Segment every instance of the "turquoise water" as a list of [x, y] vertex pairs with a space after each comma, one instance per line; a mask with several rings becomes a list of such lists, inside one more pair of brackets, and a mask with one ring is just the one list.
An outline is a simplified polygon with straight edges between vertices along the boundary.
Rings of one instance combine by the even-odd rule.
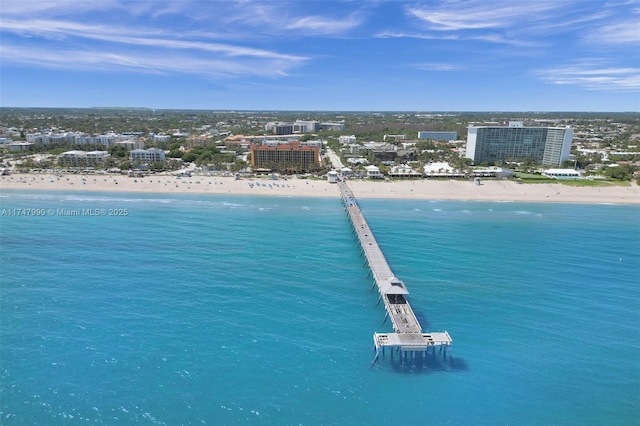
[[[109, 424], [266, 424], [345, 425], [502, 424], [529, 425], [640, 424], [640, 206], [360, 200], [361, 206], [393, 270], [408, 286], [411, 302], [425, 330], [448, 330], [454, 340], [451, 361], [434, 356], [404, 368], [388, 356], [371, 368], [374, 331], [391, 331], [363, 265], [346, 215], [338, 199], [319, 199], [201, 195], [3, 192], [0, 208], [41, 208], [55, 212], [44, 217], [0, 216], [1, 296], [0, 327], [1, 425]], [[127, 216], [59, 216], [58, 209], [127, 209]]]

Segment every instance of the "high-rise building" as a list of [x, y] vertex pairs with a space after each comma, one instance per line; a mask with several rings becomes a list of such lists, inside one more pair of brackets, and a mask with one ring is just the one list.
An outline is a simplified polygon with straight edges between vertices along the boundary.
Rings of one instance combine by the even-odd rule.
[[569, 127], [525, 127], [522, 122], [510, 122], [508, 126], [477, 126], [469, 125], [468, 130], [466, 157], [478, 164], [485, 162], [492, 163], [499, 161], [521, 161], [529, 158], [540, 164], [550, 166], [560, 166], [562, 162], [568, 160], [573, 136], [573, 129]]
[[251, 147], [251, 163], [254, 168], [265, 169], [290, 168], [293, 170], [298, 169], [302, 171], [308, 171], [319, 164], [319, 146], [303, 146], [298, 142], [292, 142], [287, 144], [269, 145], [257, 145], [253, 144]]

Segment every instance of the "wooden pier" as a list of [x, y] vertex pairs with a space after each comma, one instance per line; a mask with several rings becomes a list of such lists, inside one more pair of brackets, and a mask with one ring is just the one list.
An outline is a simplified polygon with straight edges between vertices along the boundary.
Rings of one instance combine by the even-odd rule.
[[437, 346], [445, 358], [448, 350], [451, 346], [452, 340], [447, 331], [439, 332], [424, 333], [407, 299], [409, 293], [404, 283], [395, 276], [365, 219], [352, 192], [346, 183], [342, 180], [338, 182], [343, 202], [374, 281], [374, 286], [377, 286], [379, 294], [378, 303], [383, 300], [385, 308], [385, 320], [390, 317], [395, 333], [374, 333], [374, 349], [376, 353], [373, 363], [377, 361], [380, 353], [384, 354], [385, 348], [390, 347], [392, 355], [394, 350], [400, 353], [401, 359], [414, 358], [417, 353], [427, 353], [431, 347], [434, 353]]

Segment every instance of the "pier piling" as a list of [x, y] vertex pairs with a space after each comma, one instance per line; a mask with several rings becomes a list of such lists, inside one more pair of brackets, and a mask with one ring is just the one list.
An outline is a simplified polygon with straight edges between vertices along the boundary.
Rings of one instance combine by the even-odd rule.
[[447, 331], [439, 332], [424, 333], [407, 299], [409, 293], [404, 283], [394, 275], [383, 254], [358, 205], [355, 197], [344, 180], [338, 182], [341, 193], [342, 200], [359, 243], [364, 260], [363, 265], [369, 267], [368, 277], [373, 276], [374, 282], [372, 288], [377, 285], [380, 294], [376, 306], [383, 300], [385, 307], [385, 314], [383, 325], [389, 317], [394, 328], [394, 333], [374, 333], [374, 344], [375, 356], [372, 362], [372, 366], [377, 362], [381, 349], [384, 356], [384, 348], [390, 346], [392, 355], [396, 348], [400, 353], [399, 357], [403, 366], [408, 358], [415, 361], [417, 354], [422, 353], [422, 360], [431, 346], [435, 355], [435, 347], [439, 346], [444, 358], [446, 358], [447, 350], [452, 344], [452, 340]]

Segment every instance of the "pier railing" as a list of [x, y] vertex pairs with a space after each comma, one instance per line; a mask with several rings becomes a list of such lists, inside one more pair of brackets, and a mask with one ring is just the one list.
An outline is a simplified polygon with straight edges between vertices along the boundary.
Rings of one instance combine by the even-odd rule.
[[345, 181], [341, 180], [338, 184], [341, 193], [341, 197], [361, 249], [361, 253], [364, 257], [379, 293], [378, 303], [383, 300], [385, 308], [385, 320], [390, 317], [395, 333], [374, 333], [374, 349], [376, 353], [373, 363], [376, 362], [380, 353], [384, 353], [385, 347], [390, 347], [392, 351], [398, 351], [404, 359], [408, 357], [414, 358], [417, 353], [427, 353], [429, 349], [438, 347], [445, 357], [453, 341], [447, 331], [441, 332], [424, 333], [415, 315], [407, 298], [409, 293], [404, 283], [393, 273], [358, 204], [357, 200]]

